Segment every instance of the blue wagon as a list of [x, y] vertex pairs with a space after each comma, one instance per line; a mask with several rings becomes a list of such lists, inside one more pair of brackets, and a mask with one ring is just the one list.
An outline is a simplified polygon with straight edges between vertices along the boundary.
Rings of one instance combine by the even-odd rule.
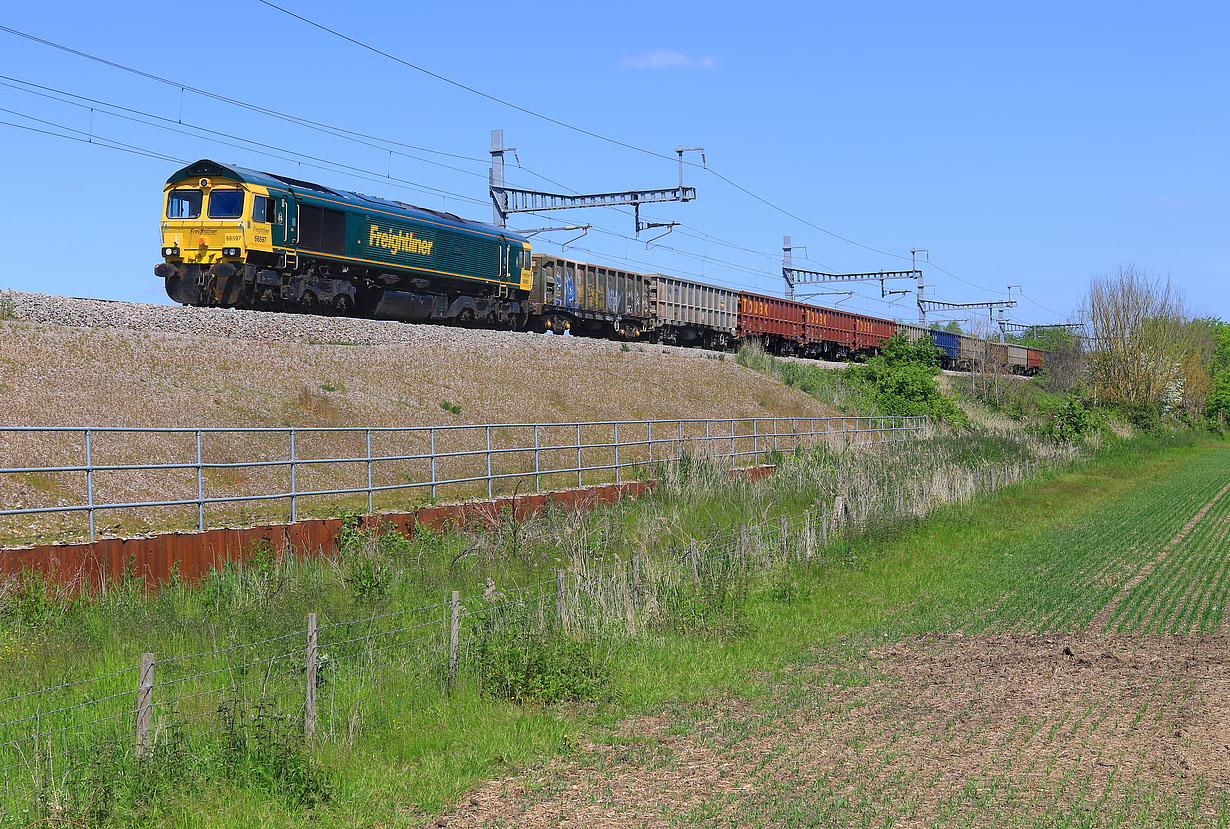
[[959, 354], [959, 342], [957, 334], [938, 330], [930, 329], [931, 342], [941, 351], [941, 364], [946, 368], [956, 364]]

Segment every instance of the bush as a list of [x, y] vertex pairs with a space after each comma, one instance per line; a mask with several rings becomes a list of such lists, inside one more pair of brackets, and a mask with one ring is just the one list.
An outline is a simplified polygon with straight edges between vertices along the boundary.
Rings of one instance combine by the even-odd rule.
[[1045, 413], [1046, 418], [1041, 426], [1041, 432], [1044, 437], [1056, 443], [1071, 443], [1079, 440], [1099, 426], [1100, 420], [1078, 391], [1067, 394], [1061, 404]]
[[864, 387], [875, 404], [877, 410], [883, 414], [910, 416], [927, 415], [959, 427], [968, 425], [968, 419], [952, 400], [941, 393], [934, 379], [939, 373], [939, 352], [929, 339], [911, 343], [900, 331], [886, 342], [881, 353], [869, 359], [866, 364], [849, 366], [844, 372], [853, 382]]
[[587, 701], [599, 698], [608, 680], [608, 664], [596, 642], [569, 638], [559, 633], [531, 631], [527, 625], [517, 624], [502, 630], [491, 628], [482, 631], [477, 646], [477, 659], [483, 692], [518, 702], [554, 703], [564, 701]]
[[52, 587], [40, 572], [26, 568], [18, 578], [0, 578], [0, 620], [8, 618], [22, 626], [37, 627], [52, 621], [62, 608], [52, 591]]

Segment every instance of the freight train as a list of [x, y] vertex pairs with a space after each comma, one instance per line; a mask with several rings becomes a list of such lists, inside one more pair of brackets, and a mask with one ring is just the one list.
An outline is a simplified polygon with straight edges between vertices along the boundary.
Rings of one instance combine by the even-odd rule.
[[172, 174], [164, 187], [161, 262], [154, 267], [171, 299], [187, 305], [233, 307], [532, 330], [726, 350], [755, 339], [772, 353], [835, 360], [866, 358], [899, 330], [912, 341], [929, 337], [939, 351], [944, 367], [965, 368], [989, 362], [1016, 373], [1033, 374], [1042, 366], [1043, 352], [799, 302], [721, 287], [659, 273], [638, 273], [533, 252], [527, 240], [514, 232], [447, 213], [203, 159]]

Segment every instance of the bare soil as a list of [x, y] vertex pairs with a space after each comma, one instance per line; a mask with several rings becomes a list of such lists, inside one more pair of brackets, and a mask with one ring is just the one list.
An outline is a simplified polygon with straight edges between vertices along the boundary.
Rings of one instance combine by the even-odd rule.
[[479, 787], [455, 810], [427, 823], [451, 826], [659, 826], [700, 824], [750, 826], [836, 825], [919, 826], [1015, 824], [1046, 825], [1066, 820], [1088, 825], [1176, 821], [1182, 825], [1214, 825], [1226, 815], [1230, 776], [1230, 652], [1222, 637], [1003, 636], [925, 638], [872, 649], [853, 662], [820, 660], [789, 673], [766, 701], [721, 700], [628, 721], [601, 743], [585, 743], [574, 755]]

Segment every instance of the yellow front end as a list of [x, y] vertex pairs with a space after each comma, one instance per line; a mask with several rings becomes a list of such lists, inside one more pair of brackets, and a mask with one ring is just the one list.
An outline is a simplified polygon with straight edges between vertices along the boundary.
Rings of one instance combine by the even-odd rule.
[[272, 251], [272, 236], [268, 213], [272, 212], [265, 188], [223, 179], [198, 178], [171, 183], [165, 187], [162, 228], [162, 254], [168, 263], [208, 267], [221, 262], [231, 262], [237, 265], [245, 261], [250, 250]]
[[525, 245], [521, 259], [520, 282], [519, 287], [521, 290], [528, 291], [532, 290], [533, 280], [531, 249], [529, 245]]

